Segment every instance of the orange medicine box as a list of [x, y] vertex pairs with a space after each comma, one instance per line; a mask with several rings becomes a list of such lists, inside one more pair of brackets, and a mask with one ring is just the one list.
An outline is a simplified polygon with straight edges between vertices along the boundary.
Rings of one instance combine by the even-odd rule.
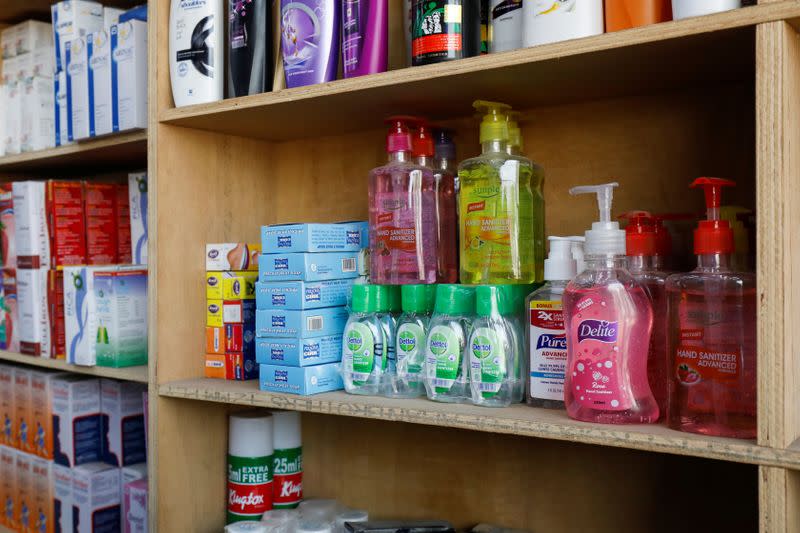
[[33, 454], [45, 459], [54, 459], [53, 439], [52, 392], [52, 382], [54, 378], [65, 375], [61, 372], [38, 370], [31, 372], [31, 428], [33, 443]]
[[30, 452], [33, 446], [32, 432], [30, 426], [32, 421], [31, 414], [31, 392], [30, 388], [31, 376], [31, 370], [18, 367], [14, 367], [14, 397], [15, 415], [16, 441], [16, 448], [21, 451]]
[[225, 353], [226, 344], [225, 327], [213, 326], [206, 326], [206, 354], [214, 354], [221, 355]]
[[15, 519], [17, 530], [23, 533], [33, 532], [35, 521], [33, 518], [32, 506], [34, 505], [33, 497], [32, 476], [32, 461], [34, 457], [29, 454], [17, 451], [15, 459], [16, 488], [16, 500]]
[[207, 378], [224, 379], [226, 378], [226, 358], [225, 354], [206, 354], [205, 365], [205, 375]]
[[15, 457], [17, 452], [12, 448], [5, 446], [0, 446], [0, 523], [10, 529], [16, 529], [15, 519], [16, 473]]
[[53, 480], [52, 461], [39, 457], [34, 457], [31, 461], [31, 479], [30, 483], [32, 492], [32, 501], [30, 510], [32, 527], [30, 531], [38, 533], [53, 533], [55, 529], [53, 519], [53, 499], [52, 494]]
[[0, 365], [0, 445], [12, 447], [16, 446], [16, 413], [14, 405], [14, 367], [7, 365]]

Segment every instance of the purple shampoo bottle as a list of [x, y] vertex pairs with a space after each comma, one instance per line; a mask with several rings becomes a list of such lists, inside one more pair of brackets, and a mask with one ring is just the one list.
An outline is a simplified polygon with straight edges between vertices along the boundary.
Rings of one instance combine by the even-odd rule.
[[291, 88], [332, 81], [336, 78], [338, 65], [341, 0], [281, 0], [281, 34], [282, 54], [287, 88]]
[[388, 0], [342, 0], [342, 42], [343, 74], [345, 78], [377, 73], [386, 71], [388, 58]]

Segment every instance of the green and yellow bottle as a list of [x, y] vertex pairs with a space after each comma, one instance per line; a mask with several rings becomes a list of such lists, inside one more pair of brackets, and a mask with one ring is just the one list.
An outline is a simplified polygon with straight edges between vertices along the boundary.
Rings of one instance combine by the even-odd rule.
[[533, 176], [534, 170], [532, 162], [526, 158], [508, 153], [510, 136], [508, 120], [509, 106], [501, 103], [476, 101], [473, 106], [484, 114], [480, 129], [482, 155], [463, 161], [459, 167], [460, 192], [459, 196], [460, 220], [460, 279], [463, 284], [490, 284], [531, 283], [537, 280], [536, 271]]

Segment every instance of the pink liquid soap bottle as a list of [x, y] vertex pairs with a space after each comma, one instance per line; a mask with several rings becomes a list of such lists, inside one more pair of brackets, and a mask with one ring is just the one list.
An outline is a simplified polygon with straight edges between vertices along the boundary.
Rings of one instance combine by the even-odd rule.
[[618, 222], [611, 220], [611, 208], [615, 183], [577, 187], [570, 189], [572, 195], [592, 193], [597, 195], [600, 217], [585, 234], [585, 271], [570, 282], [564, 294], [563, 303], [567, 336], [567, 361], [564, 391], [566, 409], [570, 418], [588, 422], [618, 424], [653, 423], [659, 419], [659, 409], [648, 382], [647, 365], [653, 314], [649, 296], [627, 269], [626, 237]]
[[656, 229], [656, 221], [647, 211], [632, 211], [618, 217], [629, 221], [626, 227], [626, 245], [628, 261], [628, 268], [632, 276], [646, 289], [651, 301], [654, 318], [648, 356], [647, 370], [650, 387], [658, 405], [661, 418], [666, 416], [668, 392], [667, 351], [667, 300], [665, 286], [669, 274], [658, 269], [656, 263], [658, 256], [658, 235]]
[[668, 346], [670, 378], [668, 425], [678, 430], [709, 435], [739, 438], [756, 438], [756, 279], [754, 274], [731, 271], [731, 261], [734, 251], [734, 234], [728, 222], [720, 219], [721, 188], [736, 185], [732, 181], [715, 178], [697, 178], [691, 186], [704, 188], [708, 219], [700, 222], [694, 234], [694, 251], [697, 258], [697, 268], [689, 273], [671, 275], [667, 281], [669, 325]]
[[391, 127], [387, 140], [388, 163], [371, 171], [369, 181], [369, 227], [371, 279], [372, 283], [396, 285], [436, 283], [439, 247], [436, 219], [436, 183], [432, 169], [412, 162], [412, 138], [409, 126], [418, 120], [412, 117], [392, 117], [386, 121]]

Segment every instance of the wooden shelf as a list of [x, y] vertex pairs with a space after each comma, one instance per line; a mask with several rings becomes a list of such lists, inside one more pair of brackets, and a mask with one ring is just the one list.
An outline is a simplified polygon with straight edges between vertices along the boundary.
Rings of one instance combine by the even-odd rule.
[[442, 404], [422, 399], [409, 400], [350, 395], [342, 391], [316, 395], [308, 397], [259, 391], [256, 381], [242, 382], [208, 379], [195, 379], [162, 384], [158, 389], [161, 396], [270, 408], [392, 421], [568, 441], [753, 464], [800, 469], [800, 450], [782, 451], [757, 445], [752, 441], [711, 437], [675, 431], [661, 425], [617, 426], [579, 422], [568, 418], [564, 411], [536, 408], [520, 405], [502, 409], [494, 409], [465, 405]]
[[14, 173], [37, 172], [52, 170], [65, 171], [72, 169], [83, 172], [88, 169], [107, 169], [111, 167], [128, 167], [136, 165], [145, 168], [147, 157], [147, 131], [142, 130], [119, 134], [36, 152], [28, 152], [0, 158], [0, 173]]
[[113, 368], [97, 366], [92, 367], [75, 365], [61, 360], [30, 356], [6, 351], [0, 351], [0, 361], [4, 361], [20, 363], [39, 367], [76, 373], [116, 379], [146, 383], [148, 382], [148, 366], [141, 366], [122, 368]]
[[800, 16], [800, 3], [793, 1], [779, 1], [718, 14], [671, 22], [564, 42], [428, 66], [402, 69], [374, 75], [179, 108], [164, 109], [160, 114], [160, 122], [241, 136], [277, 141], [345, 133], [380, 127], [385, 116], [402, 112], [422, 114], [438, 119], [468, 115], [475, 96], [529, 107], [652, 92], [689, 85], [712, 84], [752, 78], [754, 70], [754, 26], [763, 22]]

